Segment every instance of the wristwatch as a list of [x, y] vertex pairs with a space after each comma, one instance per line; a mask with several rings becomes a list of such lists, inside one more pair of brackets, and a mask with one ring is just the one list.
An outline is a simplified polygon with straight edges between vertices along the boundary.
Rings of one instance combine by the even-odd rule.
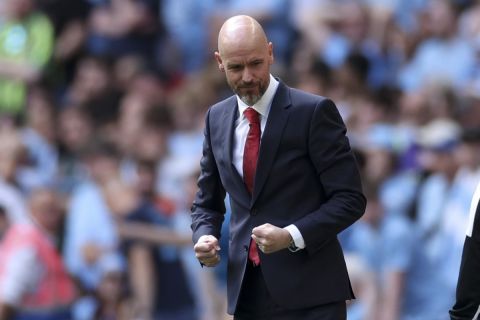
[[296, 246], [294, 240], [292, 239], [288, 247], [288, 250], [292, 252], [298, 252], [296, 251], [300, 250], [300, 248]]

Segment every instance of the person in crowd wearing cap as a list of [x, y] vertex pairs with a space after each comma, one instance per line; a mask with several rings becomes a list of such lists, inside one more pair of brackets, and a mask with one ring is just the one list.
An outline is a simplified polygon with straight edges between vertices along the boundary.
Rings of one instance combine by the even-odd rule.
[[49, 320], [61, 320], [70, 319], [70, 307], [75, 298], [75, 287], [65, 268], [55, 242], [61, 219], [61, 212], [58, 205], [58, 199], [55, 193], [46, 189], [37, 189], [30, 195], [30, 221], [26, 223], [18, 223], [11, 226], [0, 245], [0, 319], [5, 320], [15, 319], [28, 320], [44, 319]]
[[454, 296], [454, 286], [452, 278], [452, 268], [455, 268], [457, 261], [453, 253], [456, 244], [452, 240], [451, 226], [448, 221], [451, 217], [456, 215], [455, 204], [458, 196], [462, 191], [454, 181], [458, 170], [458, 164], [454, 156], [458, 147], [461, 130], [457, 123], [448, 118], [435, 118], [418, 129], [416, 142], [418, 149], [417, 157], [418, 165], [421, 171], [409, 214], [412, 221], [412, 226], [410, 230], [410, 237], [413, 241], [414, 245], [406, 262], [400, 317], [404, 319], [445, 319], [452, 300]]
[[192, 207], [192, 224], [194, 247], [199, 262], [208, 267], [216, 266], [219, 262], [219, 238], [225, 211], [224, 198], [229, 193], [232, 211], [230, 223], [227, 295], [228, 299], [228, 313], [233, 314], [235, 319], [346, 319], [346, 301], [354, 298], [340, 244], [337, 239], [337, 234], [351, 225], [364, 213], [366, 201], [362, 192], [359, 172], [346, 135], [346, 129], [334, 103], [328, 99], [290, 88], [269, 73], [274, 60], [272, 43], [268, 41], [261, 25], [250, 16], [234, 16], [226, 21], [221, 28], [218, 39], [218, 50], [215, 54], [219, 69], [226, 74], [226, 78], [235, 95], [211, 107], [207, 114], [201, 171], [198, 183], [199, 189]]

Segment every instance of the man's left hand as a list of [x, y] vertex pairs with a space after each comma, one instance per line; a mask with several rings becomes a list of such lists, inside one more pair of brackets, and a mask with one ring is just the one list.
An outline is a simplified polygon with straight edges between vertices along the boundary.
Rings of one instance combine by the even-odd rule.
[[288, 248], [292, 239], [290, 233], [286, 230], [282, 228], [277, 227], [268, 223], [256, 227], [252, 229], [252, 237], [257, 244], [259, 250], [266, 254], [272, 253], [280, 250]]

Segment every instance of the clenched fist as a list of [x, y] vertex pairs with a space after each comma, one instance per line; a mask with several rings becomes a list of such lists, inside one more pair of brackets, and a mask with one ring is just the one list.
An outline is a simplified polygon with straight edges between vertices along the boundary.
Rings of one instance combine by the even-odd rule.
[[202, 235], [194, 246], [194, 250], [197, 258], [202, 264], [208, 267], [214, 267], [220, 262], [220, 258], [219, 254], [220, 248], [217, 238], [211, 235]]
[[268, 223], [256, 227], [252, 229], [252, 237], [257, 244], [258, 248], [265, 254], [272, 253], [287, 248], [292, 240], [290, 233], [286, 230], [282, 228], [277, 227]]

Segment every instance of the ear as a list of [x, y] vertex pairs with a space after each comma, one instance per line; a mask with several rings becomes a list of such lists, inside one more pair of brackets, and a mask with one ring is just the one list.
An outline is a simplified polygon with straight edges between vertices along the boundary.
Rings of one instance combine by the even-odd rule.
[[218, 51], [216, 51], [215, 54], [215, 58], [218, 64], [219, 70], [223, 72], [225, 72], [225, 69], [220, 55]]
[[273, 47], [273, 46], [272, 42], [269, 42], [268, 45], [268, 49], [269, 61], [268, 61], [271, 66], [274, 62]]

